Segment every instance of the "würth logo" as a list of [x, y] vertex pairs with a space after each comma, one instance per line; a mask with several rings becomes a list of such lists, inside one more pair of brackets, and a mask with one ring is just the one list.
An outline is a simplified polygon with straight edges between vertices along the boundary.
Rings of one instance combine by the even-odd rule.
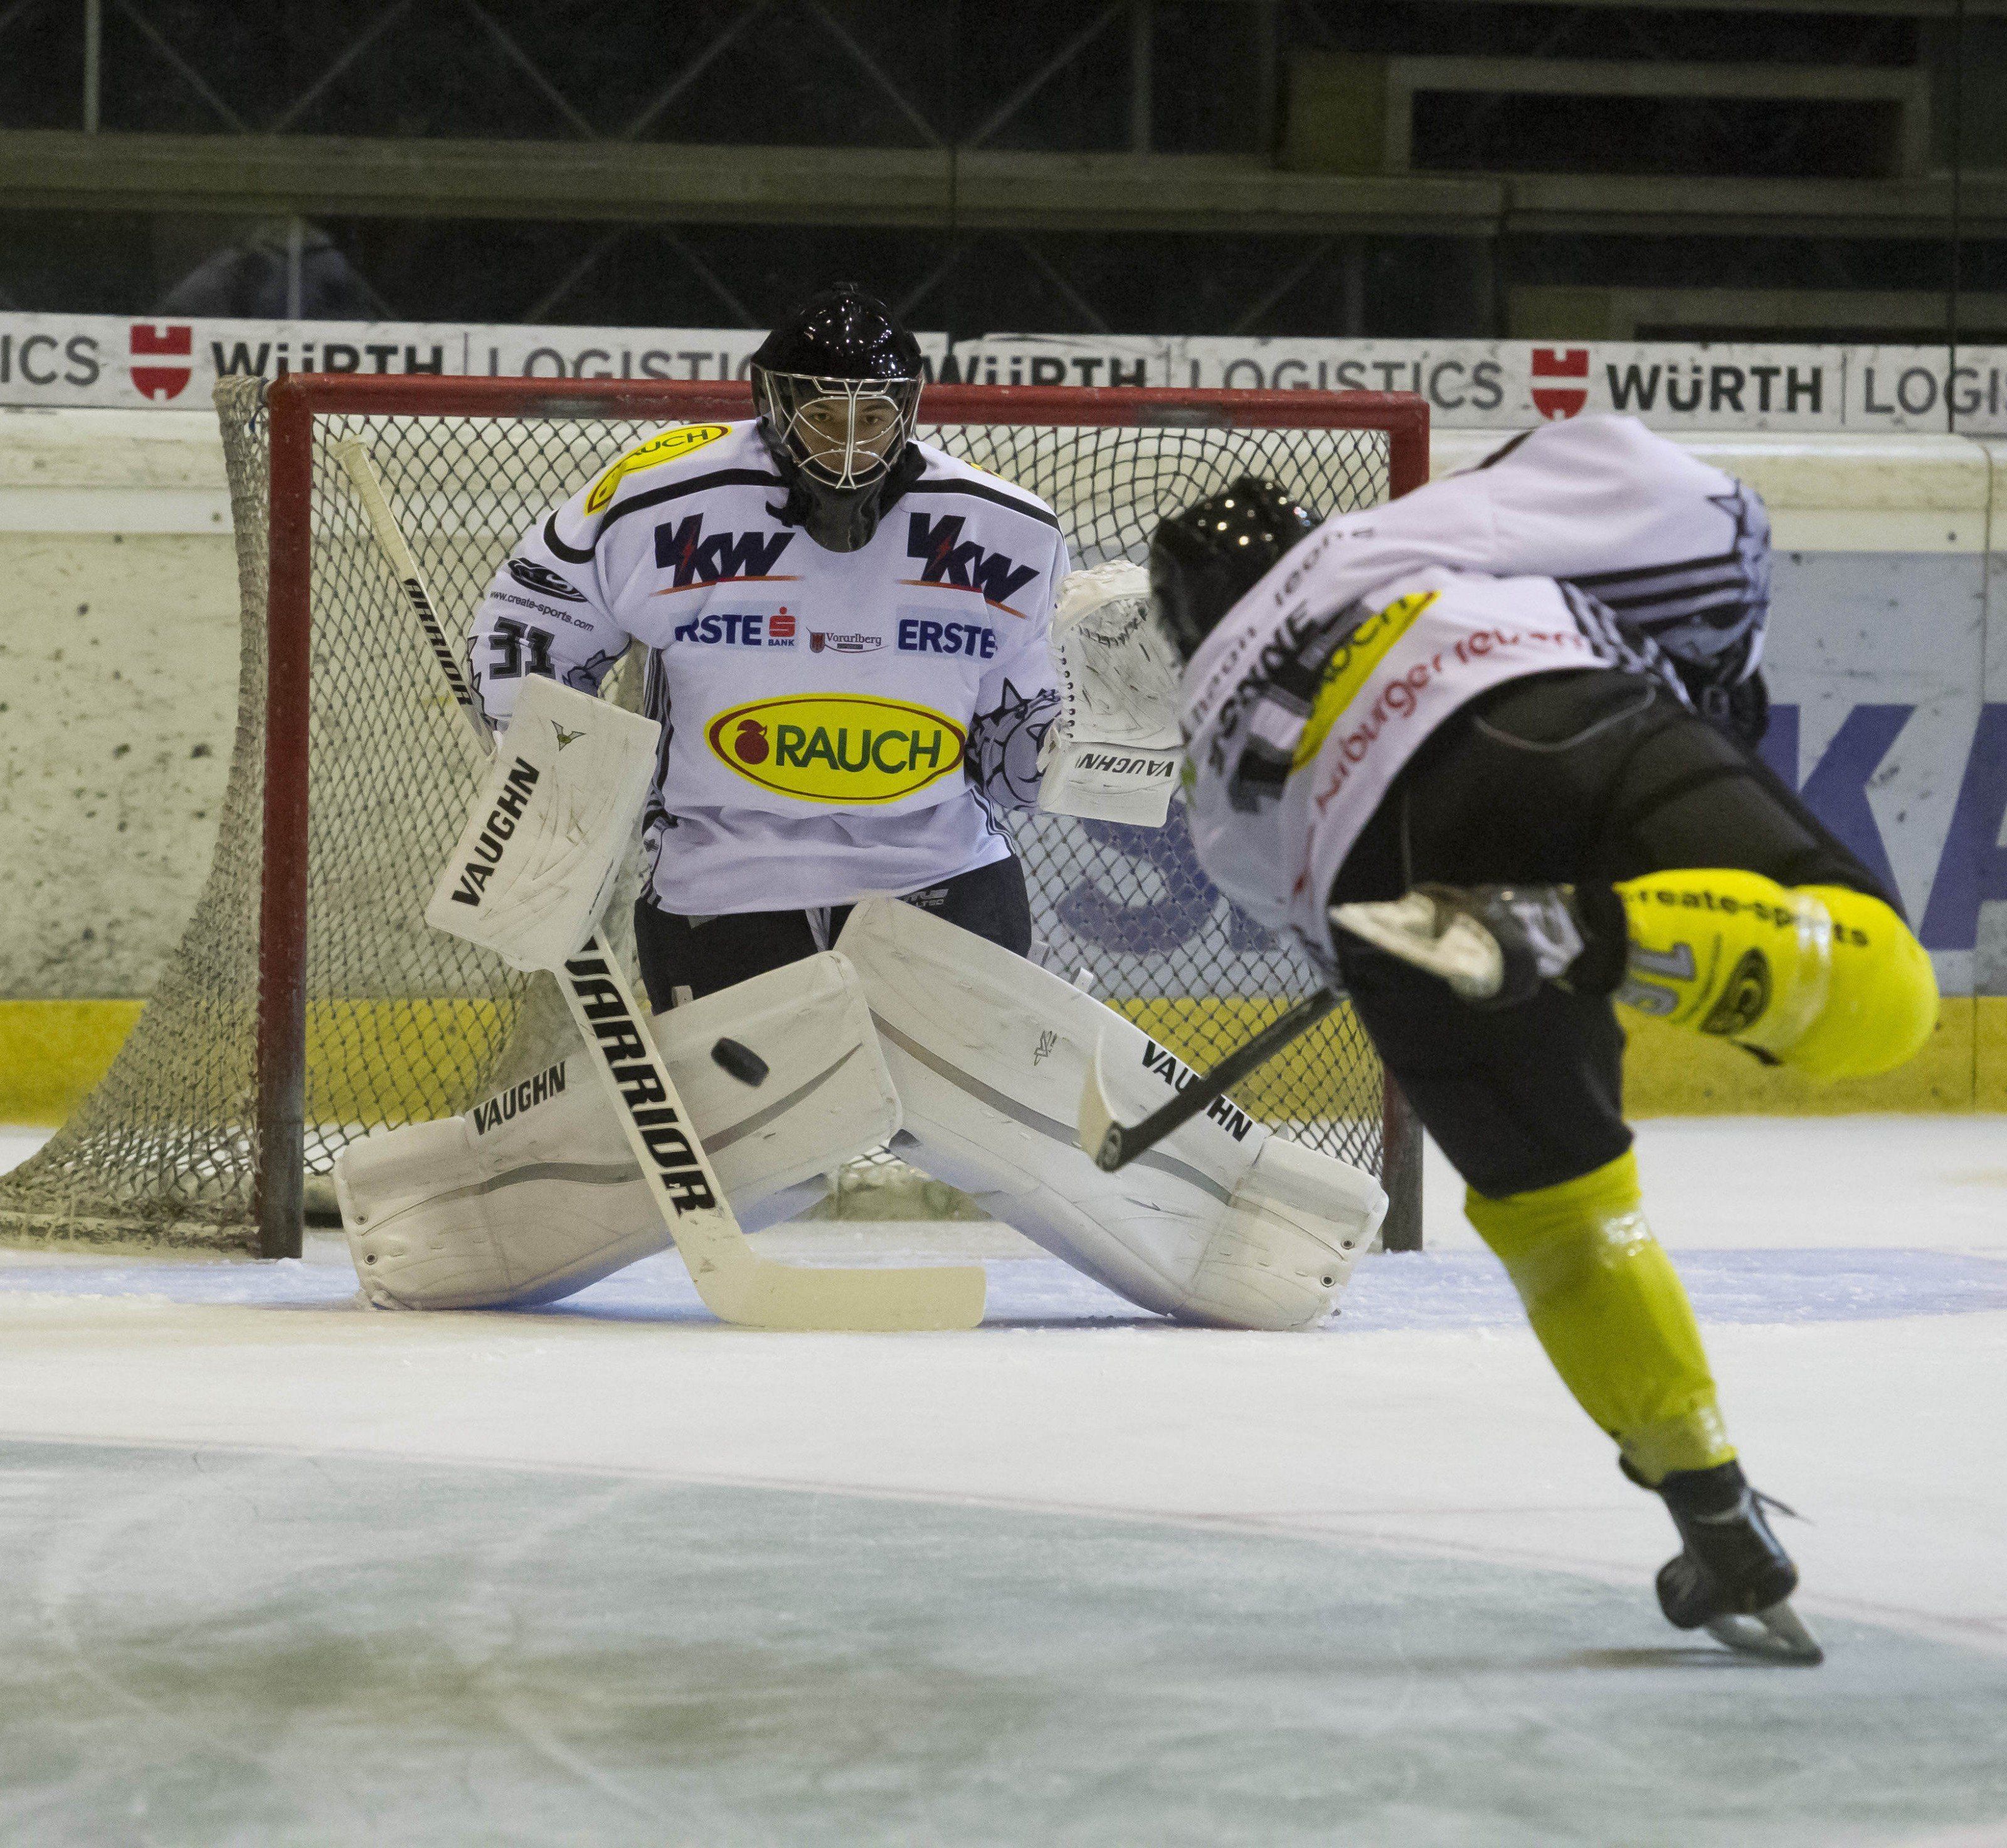
[[[170, 400], [178, 397], [187, 386], [192, 376], [192, 330], [188, 326], [133, 324], [130, 330], [131, 377], [136, 390], [148, 400]], [[178, 358], [180, 364], [144, 363], [149, 361]]]
[[[1550, 420], [1568, 419], [1578, 414], [1587, 404], [1590, 354], [1588, 349], [1554, 349], [1535, 347], [1532, 351], [1533, 403], [1543, 418]], [[1582, 380], [1583, 384], [1571, 387], [1541, 384], [1540, 380], [1561, 379]]]
[[451, 895], [453, 901], [478, 907], [483, 891], [503, 856], [506, 842], [512, 838], [529, 797], [540, 779], [540, 771], [519, 756], [506, 776], [504, 787], [476, 842], [477, 858], [465, 865], [460, 882]]
[[655, 527], [655, 555], [658, 569], [673, 571], [672, 590], [718, 583], [773, 579], [774, 566], [795, 536], [795, 532], [704, 534], [702, 514], [692, 515], [675, 524], [665, 523]]
[[1018, 567], [1011, 558], [999, 552], [987, 552], [976, 543], [961, 539], [965, 518], [954, 514], [932, 522], [925, 513], [915, 512], [909, 520], [908, 557], [925, 560], [921, 579], [905, 582], [979, 592], [989, 605], [1016, 616], [1025, 612], [1009, 608], [1008, 599], [1037, 576], [1036, 567]]

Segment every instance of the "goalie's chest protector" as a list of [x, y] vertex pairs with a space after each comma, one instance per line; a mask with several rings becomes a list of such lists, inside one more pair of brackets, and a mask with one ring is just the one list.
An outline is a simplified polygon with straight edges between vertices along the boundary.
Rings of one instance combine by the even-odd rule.
[[[1515, 677], [1629, 661], [1595, 606], [1546, 577], [1496, 577], [1440, 567], [1408, 570], [1339, 604], [1319, 587], [1314, 558], [1292, 578], [1272, 573], [1218, 627], [1187, 668], [1184, 724], [1193, 773], [1190, 815], [1195, 852], [1208, 876], [1233, 900], [1272, 929], [1292, 929], [1316, 950], [1328, 954], [1326, 894], [1343, 860], [1397, 774], [1439, 725], [1478, 693]], [[1307, 684], [1291, 670], [1307, 658], [1317, 663]]]
[[[620, 521], [606, 563], [611, 601], [622, 627], [653, 651], [647, 711], [669, 731], [658, 788], [670, 812], [732, 809], [796, 814], [842, 809], [894, 813], [969, 798], [961, 762], [982, 679], [1035, 640], [1042, 657], [1049, 615], [1056, 524], [1043, 507], [923, 445], [926, 475], [889, 510], [869, 545], [847, 555], [829, 552], [778, 517], [784, 492], [753, 425], [731, 426], [704, 455], [682, 463], [672, 495]], [[623, 485], [639, 500], [647, 477]]]

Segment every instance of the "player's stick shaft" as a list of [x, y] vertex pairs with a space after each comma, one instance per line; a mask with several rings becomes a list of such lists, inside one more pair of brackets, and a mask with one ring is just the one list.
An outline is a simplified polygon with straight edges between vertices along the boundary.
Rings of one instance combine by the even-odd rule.
[[1304, 999], [1208, 1070], [1197, 1075], [1168, 1102], [1134, 1125], [1110, 1120], [1094, 1153], [1097, 1165], [1105, 1171], [1116, 1172], [1195, 1116], [1332, 1011], [1342, 998], [1342, 990], [1325, 986]]
[[[979, 1266], [843, 1271], [782, 1265], [755, 1254], [739, 1227], [618, 961], [597, 931], [555, 978], [650, 1190], [705, 1305], [723, 1321], [753, 1327], [845, 1331], [944, 1329], [973, 1328], [982, 1317], [986, 1280]], [[386, 498], [365, 444], [353, 439], [335, 446], [377, 540], [481, 749], [491, 753], [494, 744], [436, 614], [422, 573]], [[616, 1051], [630, 1083], [644, 1065], [650, 1098], [644, 1123], [612, 1068]]]

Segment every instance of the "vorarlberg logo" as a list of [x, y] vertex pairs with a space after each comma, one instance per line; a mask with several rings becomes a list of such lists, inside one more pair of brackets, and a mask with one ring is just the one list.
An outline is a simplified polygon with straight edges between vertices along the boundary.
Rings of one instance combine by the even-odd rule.
[[717, 714], [704, 734], [713, 754], [736, 774], [763, 788], [805, 800], [853, 806], [896, 802], [961, 767], [966, 739], [965, 728], [939, 711], [909, 703], [834, 693], [778, 697], [743, 704]]

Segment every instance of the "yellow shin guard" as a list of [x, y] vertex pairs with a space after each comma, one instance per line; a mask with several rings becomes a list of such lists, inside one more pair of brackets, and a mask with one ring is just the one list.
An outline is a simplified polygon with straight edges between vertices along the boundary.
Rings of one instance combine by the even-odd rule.
[[1737, 869], [1680, 869], [1647, 876], [1615, 887], [1625, 906], [1631, 942], [1628, 977], [1617, 1000], [1670, 1024], [1723, 1037], [1820, 1078], [1865, 1077], [1890, 1070], [1913, 1056], [1927, 1041], [1938, 1017], [1938, 992], [1928, 955], [1890, 907], [1865, 894], [1838, 887], [1785, 887], [1761, 875]]
[[1583, 1409], [1617, 1441], [1627, 1460], [1645, 1481], [1656, 1484], [1670, 1472], [1706, 1469], [1732, 1459], [1700, 1335], [1682, 1284], [1642, 1217], [1635, 1159], [1629, 1153], [1586, 1176], [1552, 1187], [1498, 1200], [1469, 1193], [1466, 1213], [1510, 1275], [1547, 1354]]

